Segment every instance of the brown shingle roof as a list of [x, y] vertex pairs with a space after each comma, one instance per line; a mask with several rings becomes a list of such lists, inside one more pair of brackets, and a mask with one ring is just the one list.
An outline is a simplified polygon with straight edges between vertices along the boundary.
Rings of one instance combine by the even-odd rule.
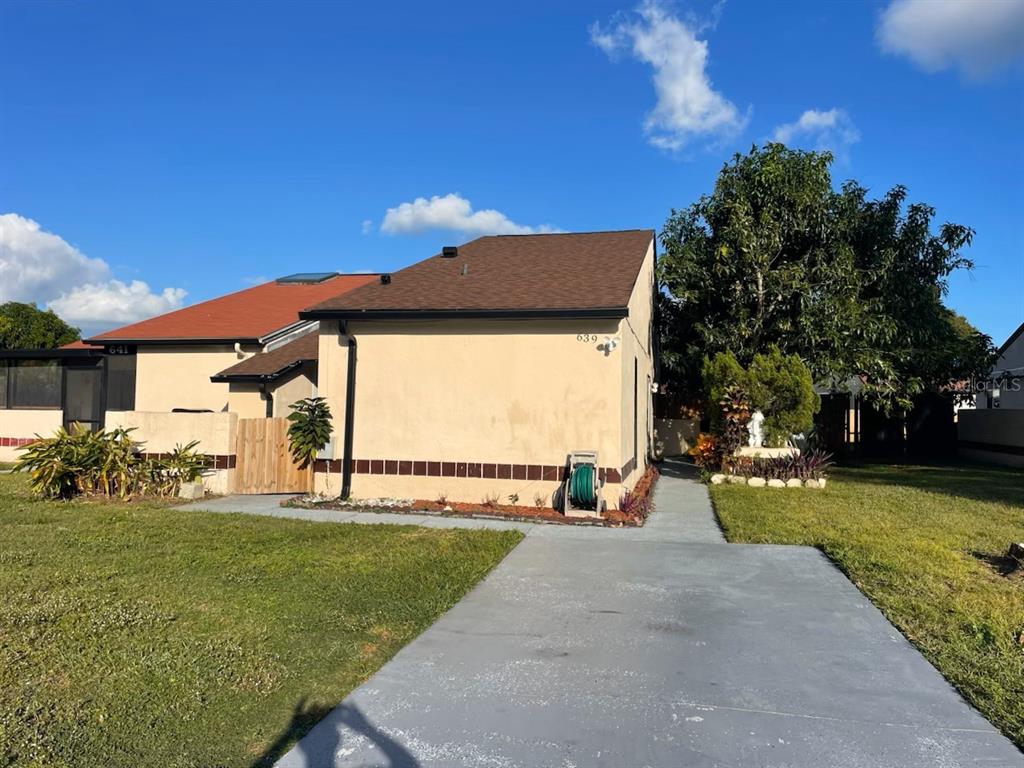
[[378, 280], [377, 274], [337, 275], [319, 283], [285, 284], [272, 281], [100, 334], [89, 339], [89, 343], [136, 341], [193, 341], [213, 340], [230, 341], [259, 339], [299, 321], [299, 311], [310, 305]]
[[304, 335], [295, 340], [268, 352], [263, 352], [245, 359], [210, 378], [215, 382], [235, 380], [258, 379], [271, 379], [283, 374], [305, 362], [317, 360], [319, 335], [316, 331]]
[[456, 258], [444, 258], [440, 253], [391, 275], [391, 284], [373, 283], [314, 305], [302, 313], [302, 317], [359, 317], [410, 316], [427, 312], [445, 316], [493, 314], [522, 315], [553, 315], [586, 312], [623, 317], [637, 276], [654, 234], [653, 229], [607, 232], [502, 236], [484, 236], [459, 247]]

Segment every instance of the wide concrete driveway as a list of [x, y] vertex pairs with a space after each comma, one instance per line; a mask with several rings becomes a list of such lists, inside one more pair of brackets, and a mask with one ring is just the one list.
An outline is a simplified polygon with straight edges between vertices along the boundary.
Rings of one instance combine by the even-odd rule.
[[630, 531], [535, 526], [520, 545], [477, 588], [357, 690], [277, 763], [283, 767], [371, 766], [612, 768], [730, 766], [885, 767], [1024, 766], [1024, 757], [958, 695], [837, 569], [813, 548], [724, 544], [702, 487], [685, 479], [664, 477], [658, 487], [658, 509], [645, 529]]

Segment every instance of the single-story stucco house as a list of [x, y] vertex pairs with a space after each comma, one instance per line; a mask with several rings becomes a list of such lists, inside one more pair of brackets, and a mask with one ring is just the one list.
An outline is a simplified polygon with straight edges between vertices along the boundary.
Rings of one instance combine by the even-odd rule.
[[961, 455], [970, 458], [1024, 468], [1024, 322], [998, 348], [996, 361], [986, 380], [979, 383], [975, 397], [975, 408], [960, 410], [958, 416], [958, 448]]
[[652, 390], [656, 375], [653, 321], [655, 238], [652, 229], [593, 233], [486, 236], [444, 251], [393, 274], [382, 274], [369, 284], [309, 307], [299, 316], [319, 323], [318, 390], [333, 412], [335, 438], [317, 469], [317, 489], [359, 497], [440, 498], [476, 502], [489, 498], [550, 505], [570, 452], [596, 450], [607, 505], [616, 506], [623, 491], [632, 487], [646, 468], [653, 430]]
[[[203, 481], [215, 493], [305, 490], [278, 480], [293, 469], [270, 466], [289, 453], [278, 422], [294, 402], [314, 394], [325, 397], [333, 413], [333, 438], [316, 464], [315, 489], [360, 498], [385, 497], [551, 505], [565, 477], [569, 454], [590, 455], [605, 506], [614, 507], [645, 471], [654, 431], [652, 404], [656, 355], [653, 322], [655, 239], [653, 230], [480, 237], [391, 274], [341, 275], [332, 273], [295, 275], [101, 334], [65, 350], [9, 354], [4, 405], [0, 410], [0, 459], [15, 459], [17, 446], [77, 420], [95, 427], [129, 427], [148, 453], [162, 453], [197, 439], [213, 470]], [[273, 428], [274, 440], [257, 438], [263, 423]]]

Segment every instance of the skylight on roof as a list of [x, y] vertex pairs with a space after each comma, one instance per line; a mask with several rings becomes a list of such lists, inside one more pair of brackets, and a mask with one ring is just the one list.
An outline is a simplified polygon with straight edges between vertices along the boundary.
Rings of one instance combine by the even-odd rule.
[[307, 272], [305, 273], [297, 273], [278, 278], [276, 282], [280, 284], [315, 284], [323, 282], [338, 275], [338, 272]]

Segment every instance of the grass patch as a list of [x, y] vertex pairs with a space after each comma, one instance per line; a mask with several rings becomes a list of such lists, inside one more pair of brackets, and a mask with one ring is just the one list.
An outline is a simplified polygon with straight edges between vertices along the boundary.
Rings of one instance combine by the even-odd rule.
[[200, 768], [271, 765], [286, 747], [454, 603], [505, 556], [521, 537], [520, 533], [333, 524], [179, 511], [164, 505], [34, 501], [25, 496], [25, 476], [0, 475], [0, 765]]
[[741, 486], [711, 486], [712, 499], [729, 542], [800, 544], [820, 547], [974, 706], [1019, 746], [1024, 749], [1024, 581], [1001, 564], [1010, 541], [1024, 541], [1024, 474], [1018, 470], [979, 467], [861, 466], [834, 470], [824, 491], [758, 489]]

